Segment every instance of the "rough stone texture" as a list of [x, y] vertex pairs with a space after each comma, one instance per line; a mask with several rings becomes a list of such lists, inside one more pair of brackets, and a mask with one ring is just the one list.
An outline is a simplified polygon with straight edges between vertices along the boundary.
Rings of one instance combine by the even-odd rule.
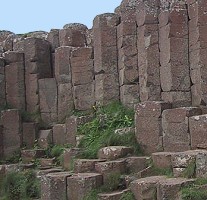
[[104, 184], [108, 184], [108, 180], [109, 181], [111, 175], [116, 174], [122, 174], [126, 172], [126, 163], [125, 159], [121, 159], [121, 160], [110, 161], [97, 163], [95, 165], [95, 170], [99, 173], [103, 175], [103, 180]]
[[58, 121], [63, 121], [66, 117], [68, 115], [72, 114], [73, 109], [74, 111], [73, 93], [72, 89], [72, 85], [73, 84], [69, 83], [60, 84], [62, 83], [58, 84]]
[[135, 132], [137, 140], [141, 146], [141, 147], [146, 154], [148, 154], [162, 150], [162, 123], [161, 125], [162, 114], [163, 110], [171, 108], [171, 105], [167, 103], [161, 102], [157, 102], [154, 101], [150, 102], [146, 102], [138, 104], [135, 108]]
[[178, 108], [166, 110], [163, 112], [162, 117], [163, 138], [163, 143], [164, 151], [181, 151], [190, 150], [190, 144], [191, 140], [189, 130], [189, 117], [196, 115], [202, 114], [202, 112], [200, 108], [192, 107], [184, 107], [182, 108]]
[[207, 164], [207, 151], [203, 151], [205, 152], [201, 152], [196, 155], [196, 177], [201, 178], [206, 178], [207, 176], [207, 166], [206, 168]]
[[166, 178], [162, 176], [151, 176], [153, 177], [142, 178], [134, 181], [130, 184], [130, 188], [134, 195], [136, 199], [144, 200], [145, 199], [157, 199], [157, 186], [158, 182]]
[[56, 49], [55, 54], [55, 77], [57, 81], [57, 83], [71, 83], [71, 70], [70, 59], [72, 48], [73, 47], [64, 46]]
[[52, 129], [48, 129], [50, 130], [40, 130], [38, 134], [38, 145], [40, 148], [44, 148], [44, 149], [48, 148], [51, 143], [52, 145], [53, 138], [53, 134]]
[[95, 164], [99, 162], [103, 162], [106, 160], [102, 159], [76, 159], [74, 162], [74, 173], [79, 173], [94, 172], [95, 170]]
[[206, 136], [207, 119], [207, 115], [201, 115], [199, 116], [194, 116], [189, 118], [189, 128], [191, 139], [191, 147], [192, 149], [196, 149], [198, 145], [204, 144], [206, 142], [207, 134]]
[[73, 166], [74, 160], [76, 156], [80, 155], [81, 151], [81, 149], [77, 148], [72, 148], [68, 149], [65, 149], [63, 153], [63, 160], [62, 164], [64, 169], [67, 170], [71, 170], [71, 169]]
[[83, 47], [87, 45], [86, 36], [87, 27], [84, 25], [80, 24], [80, 26], [76, 23], [73, 24], [65, 25], [64, 28], [59, 31], [59, 38], [60, 46], [66, 46], [79, 47]]
[[171, 161], [173, 169], [174, 168], [186, 168], [191, 164], [196, 162], [197, 156], [197, 155], [201, 153], [206, 154], [207, 152], [207, 151], [203, 150], [188, 150], [190, 151], [180, 152], [174, 153], [171, 157]]
[[39, 79], [38, 83], [39, 85], [39, 93], [40, 109], [41, 115], [43, 122], [47, 124], [51, 124], [55, 122], [57, 122], [57, 89], [56, 80], [53, 78], [48, 78], [46, 79]]
[[114, 74], [97, 74], [95, 77], [95, 94], [96, 104], [104, 104], [104, 105], [112, 101], [119, 100], [119, 88], [118, 77]]
[[71, 65], [72, 81], [73, 85], [82, 85], [90, 83], [92, 83], [94, 79], [93, 64], [93, 49], [90, 47], [81, 47], [83, 48], [78, 48], [73, 50], [71, 56]]
[[5, 61], [6, 64], [9, 65], [11, 63], [24, 62], [24, 54], [20, 52], [16, 51], [8, 51], [3, 54]]
[[67, 198], [70, 199], [77, 200], [81, 200], [93, 189], [95, 189], [101, 186], [103, 182], [102, 175], [97, 173], [82, 173], [78, 174], [74, 174], [73, 176], [67, 178]]
[[133, 148], [129, 147], [121, 146], [111, 146], [102, 148], [98, 151], [98, 158], [101, 159], [111, 160], [115, 160], [119, 158], [125, 157], [132, 154], [133, 152]]
[[58, 145], [62, 145], [66, 144], [67, 139], [67, 135], [66, 126], [65, 124], [57, 124], [53, 126], [53, 144]]
[[189, 55], [191, 74], [192, 88], [191, 86], [192, 96], [192, 104], [196, 106], [202, 104], [200, 105], [206, 104], [207, 100], [206, 95], [207, 94], [206, 89], [206, 72], [205, 74], [206, 68], [206, 45], [207, 47], [206, 39], [205, 35], [207, 26], [206, 21], [206, 17], [205, 12], [206, 8], [205, 1], [201, 0], [203, 1], [192, 1], [188, 2], [189, 22]]
[[39, 159], [40, 165], [42, 168], [50, 168], [54, 166], [55, 164], [55, 158], [41, 158]]
[[59, 29], [51, 29], [49, 33], [48, 34], [46, 39], [50, 42], [52, 47], [51, 46], [51, 51], [54, 52], [56, 51], [54, 50], [60, 46], [59, 41]]
[[179, 199], [179, 193], [182, 187], [188, 186], [189, 185], [193, 183], [194, 181], [193, 179], [175, 178], [169, 178], [171, 179], [167, 179], [159, 181], [159, 183], [157, 189], [157, 199]]
[[52, 74], [51, 60], [50, 51], [50, 43], [47, 41], [40, 38], [32, 38], [30, 37], [23, 40], [24, 44], [25, 64], [25, 75], [26, 95], [27, 111], [32, 112], [37, 112], [39, 109], [38, 80], [39, 79], [47, 78], [51, 78]]
[[[7, 103], [13, 107], [21, 110], [25, 110], [25, 81], [24, 72], [25, 74], [24, 66], [24, 62], [16, 62], [12, 63], [9, 63], [11, 64], [5, 66], [5, 74], [6, 80], [5, 78], [6, 84], [6, 95]], [[23, 53], [22, 56], [23, 58]]]
[[60, 200], [67, 199], [67, 178], [71, 176], [71, 173], [67, 172], [60, 172], [56, 173], [51, 173], [41, 177], [41, 199], [44, 200]]
[[22, 135], [23, 145], [24, 145], [28, 148], [33, 148], [35, 143], [35, 141], [37, 137], [37, 123], [33, 122], [26, 122], [22, 123]]
[[122, 103], [124, 105], [130, 108], [133, 108], [134, 105], [139, 102], [139, 85], [137, 84], [133, 85], [124, 85], [120, 87], [120, 100]]
[[3, 158], [8, 158], [12, 156], [15, 152], [19, 150], [22, 143], [22, 138], [21, 131], [22, 129], [21, 124], [21, 120], [20, 113], [18, 110], [14, 109], [8, 109], [10, 110], [5, 110], [1, 112], [1, 120], [2, 128], [1, 141], [3, 141], [3, 146], [1, 147], [3, 152]]
[[127, 189], [124, 190], [120, 191], [116, 191], [109, 193], [99, 193], [98, 196], [98, 200], [120, 200], [123, 195], [128, 192], [130, 191]]
[[43, 158], [41, 157], [45, 156], [45, 150], [43, 149], [38, 149], [34, 150], [32, 149], [30, 150], [21, 150], [21, 154], [22, 162], [24, 163], [28, 163], [36, 161], [34, 160], [38, 158]]
[[157, 153], [153, 153], [152, 156], [153, 163], [155, 167], [162, 168], [170, 168], [172, 167], [171, 158], [171, 156], [175, 153], [171, 152], [155, 152]]
[[126, 160], [126, 164], [127, 172], [130, 173], [134, 173], [139, 172], [147, 168], [150, 160], [150, 157], [138, 157], [132, 156], [134, 157], [127, 157]]
[[162, 99], [165, 102], [171, 103], [173, 108], [182, 107], [187, 107], [191, 106], [191, 92], [184, 92], [180, 91], [176, 91], [174, 92], [163, 92], [161, 93]]
[[93, 83], [89, 83], [89, 84], [82, 85], [78, 85], [73, 87], [73, 94], [75, 109], [84, 111], [85, 110], [89, 110], [93, 107], [95, 102], [94, 97], [94, 85]]
[[66, 118], [66, 132], [67, 130], [66, 141], [67, 143], [72, 145], [74, 146], [76, 145], [76, 141], [77, 127], [77, 121], [75, 116], [71, 116], [71, 117]]
[[6, 95], [5, 80], [5, 63], [4, 59], [0, 57], [0, 106], [4, 106], [6, 103]]
[[160, 74], [159, 47], [159, 42], [158, 11], [158, 5], [156, 4], [158, 1], [146, 1], [140, 3], [139, 8], [137, 11], [138, 37], [137, 35], [138, 41], [137, 39], [138, 59], [139, 78], [140, 94], [140, 100], [143, 101], [153, 100], [156, 101], [161, 100]]
[[113, 100], [119, 100], [119, 91], [118, 72], [117, 49], [117, 34], [116, 27], [119, 22], [119, 16], [111, 13], [106, 13], [108, 14], [104, 14], [96, 16], [93, 22], [93, 26], [94, 48], [94, 59], [95, 81], [95, 94], [96, 94], [95, 98], [97, 104], [106, 104]]
[[[160, 70], [160, 78], [162, 90], [165, 92], [190, 92], [191, 88], [190, 71], [189, 63], [188, 58], [189, 57], [188, 52], [189, 47], [188, 40], [189, 39], [188, 32], [188, 14], [187, 7], [181, 2], [176, 1], [171, 4], [169, 2], [161, 1], [161, 11], [159, 15], [159, 36], [160, 58], [161, 67]], [[170, 100], [167, 98], [162, 95], [162, 101]], [[186, 99], [189, 104], [189, 100], [185, 98], [182, 98], [184, 104]], [[175, 99], [175, 103], [176, 101], [179, 99]], [[169, 5], [169, 7], [166, 6]]]

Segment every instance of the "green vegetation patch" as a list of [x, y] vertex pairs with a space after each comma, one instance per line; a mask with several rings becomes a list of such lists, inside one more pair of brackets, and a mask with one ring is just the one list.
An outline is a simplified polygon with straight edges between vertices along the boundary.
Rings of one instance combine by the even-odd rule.
[[107, 106], [103, 107], [94, 108], [95, 112], [95, 116], [92, 121], [80, 126], [78, 129], [78, 134], [84, 135], [83, 139], [80, 142], [79, 147], [85, 149], [81, 157], [84, 158], [97, 158], [97, 153], [100, 148], [107, 146], [122, 145], [127, 146], [134, 147], [135, 153], [136, 154], [140, 155], [140, 148], [136, 140], [134, 133], [129, 133], [125, 135], [119, 135], [114, 133], [115, 130], [121, 128], [130, 127], [134, 126], [134, 111], [126, 108], [118, 102], [113, 102]]
[[36, 177], [36, 175], [34, 171], [30, 170], [23, 172], [13, 172], [8, 174], [3, 178], [0, 190], [2, 198], [0, 198], [2, 200], [27, 200], [35, 198], [40, 198], [40, 182]]

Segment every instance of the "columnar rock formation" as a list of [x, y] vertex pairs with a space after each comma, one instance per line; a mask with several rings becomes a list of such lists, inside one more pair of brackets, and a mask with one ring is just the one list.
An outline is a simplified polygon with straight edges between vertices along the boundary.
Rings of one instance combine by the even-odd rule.
[[[206, 94], [206, 50], [205, 28], [207, 20], [205, 13], [207, 6], [205, 0], [189, 0], [177, 1], [155, 0], [146, 1], [140, 0], [124, 0], [119, 7], [115, 9], [115, 13], [102, 14], [95, 17], [92, 29], [88, 29], [85, 25], [75, 23], [65, 25], [61, 30], [53, 29], [48, 33], [40, 31], [23, 35], [17, 35], [8, 31], [1, 31], [0, 38], [0, 104], [2, 108], [6, 106], [35, 114], [39, 114], [42, 121], [48, 126], [52, 126], [63, 120], [72, 113], [74, 109], [82, 111], [90, 110], [96, 105], [104, 105], [114, 100], [118, 100], [128, 107], [133, 107], [137, 102], [154, 101], [160, 101], [171, 104], [172, 108], [187, 106], [206, 106], [207, 101]], [[145, 123], [149, 118], [155, 120], [152, 115], [138, 114], [138, 121]], [[171, 123], [164, 113], [163, 123]], [[163, 130], [164, 134], [171, 127], [167, 126]], [[159, 125], [162, 117], [160, 112], [158, 117]], [[138, 138], [143, 136], [138, 134]]]

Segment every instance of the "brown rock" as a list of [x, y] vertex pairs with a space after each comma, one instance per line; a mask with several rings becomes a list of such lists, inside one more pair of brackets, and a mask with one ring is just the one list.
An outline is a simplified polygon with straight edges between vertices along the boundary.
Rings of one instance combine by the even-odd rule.
[[38, 145], [40, 148], [44, 148], [45, 149], [49, 147], [49, 146], [52, 142], [53, 138], [53, 134], [51, 129], [47, 130], [40, 130], [39, 133], [38, 141]]
[[96, 104], [106, 105], [107, 104], [112, 101], [116, 101], [119, 100], [119, 89], [118, 76], [117, 76], [114, 74], [99, 74], [95, 76], [95, 94]]
[[72, 89], [72, 85], [71, 83], [67, 83], [63, 84], [59, 83], [61, 84], [58, 84], [58, 121], [62, 122], [63, 121], [64, 121], [66, 116], [72, 114], [72, 112], [74, 109], [73, 94]]
[[99, 173], [103, 175], [103, 180], [104, 184], [107, 184], [110, 179], [110, 177], [114, 174], [119, 174], [117, 175], [121, 174], [120, 175], [126, 172], [126, 163], [125, 159], [121, 159], [121, 160], [110, 161], [97, 163], [95, 165], [95, 170]]
[[102, 185], [103, 181], [101, 174], [95, 173], [78, 173], [80, 174], [75, 174], [72, 176], [67, 178], [67, 198], [69, 199], [78, 200], [82, 200], [90, 191], [99, 187]]
[[152, 154], [152, 158], [154, 166], [158, 167], [159, 168], [171, 168], [172, 166], [171, 162], [171, 158], [174, 153], [172, 152], [157, 152]]
[[44, 200], [58, 200], [67, 199], [67, 178], [71, 176], [71, 173], [67, 172], [58, 172], [54, 173], [50, 173], [46, 175], [41, 178], [41, 199]]
[[126, 159], [126, 163], [127, 171], [130, 173], [134, 173], [139, 172], [147, 168], [149, 163], [150, 157], [138, 157], [132, 156], [134, 157], [127, 157]]
[[132, 154], [133, 152], [133, 148], [129, 147], [121, 146], [111, 146], [102, 148], [98, 151], [98, 155], [99, 159], [114, 160], [120, 158], [125, 157]]
[[63, 145], [67, 143], [66, 137], [67, 137], [66, 125], [64, 124], [57, 124], [53, 126], [53, 143], [57, 145]]
[[148, 102], [150, 101], [138, 104], [135, 108], [135, 132], [137, 140], [137, 141], [141, 146], [144, 152], [148, 154], [150, 154], [154, 152], [161, 151], [163, 147], [162, 146], [162, 132], [161, 117], [163, 110], [167, 109], [171, 107], [171, 105], [163, 102], [154, 102], [156, 101], [150, 102]]
[[63, 153], [63, 168], [66, 170], [70, 170], [72, 169], [74, 164], [74, 160], [76, 156], [81, 154], [81, 149], [77, 148], [71, 148], [69, 149], [65, 149]]
[[194, 116], [189, 118], [189, 126], [191, 138], [191, 147], [192, 149], [196, 149], [199, 144], [205, 143], [206, 133], [206, 126], [207, 120], [207, 115], [202, 115], [198, 116]]
[[103, 162], [106, 160], [102, 159], [76, 159], [74, 163], [74, 171], [75, 173], [79, 173], [94, 172], [95, 170], [95, 164], [99, 162]]
[[206, 178], [207, 176], [207, 166], [206, 168], [207, 164], [206, 166], [207, 160], [207, 152], [205, 151], [201, 152], [196, 155], [196, 177], [201, 178]]
[[14, 63], [10, 63], [10, 64], [5, 66], [6, 85], [6, 93], [7, 103], [14, 107], [15, 108], [17, 108], [21, 110], [25, 110], [25, 87], [24, 68], [24, 63], [22, 62], [18, 62]]
[[35, 143], [35, 141], [37, 137], [37, 124], [34, 122], [25, 122], [22, 124], [23, 130], [22, 129], [23, 139], [23, 145], [26, 145], [27, 148], [33, 148]]
[[120, 200], [123, 195], [128, 192], [130, 191], [127, 189], [126, 190], [118, 191], [107, 193], [99, 193], [98, 195], [98, 199], [101, 200]]
[[14, 51], [7, 51], [9, 52], [5, 52], [4, 55], [5, 62], [7, 65], [11, 63], [22, 62], [24, 62], [24, 54], [20, 52]]
[[89, 84], [82, 85], [78, 85], [73, 87], [74, 90], [72, 91], [74, 92], [73, 95], [75, 107], [75, 109], [80, 110], [88, 110], [92, 109], [93, 106], [95, 102], [94, 101], [94, 85], [93, 83], [89, 83]]
[[1, 120], [2, 128], [1, 141], [3, 141], [3, 147], [2, 145], [3, 151], [3, 158], [8, 158], [12, 156], [13, 154], [19, 150], [22, 142], [21, 127], [21, 119], [19, 110], [13, 109], [8, 109], [10, 110], [5, 110], [1, 112]]
[[51, 124], [52, 123], [57, 121], [57, 89], [56, 80], [53, 78], [49, 78], [47, 79], [39, 79], [38, 83], [39, 85], [39, 93], [40, 109], [41, 115], [42, 113], [46, 113], [50, 114], [50, 117], [48, 119], [44, 120], [42, 116], [43, 122]]
[[134, 195], [136, 199], [144, 200], [145, 199], [156, 199], [157, 189], [157, 185], [159, 182], [159, 181], [167, 179], [163, 176], [151, 176], [153, 177], [142, 178], [134, 181], [130, 184], [130, 188]]
[[171, 179], [167, 179], [159, 181], [159, 183], [157, 189], [157, 199], [179, 199], [179, 193], [183, 186], [184, 187], [185, 187], [193, 183], [194, 181], [193, 179], [175, 178], [169, 178]]
[[24, 163], [28, 163], [36, 161], [34, 160], [38, 158], [43, 158], [41, 157], [45, 156], [45, 150], [41, 149], [37, 149], [35, 150], [21, 150], [21, 154], [22, 162]]
[[55, 49], [59, 47], [60, 46], [59, 41], [59, 29], [51, 29], [47, 36], [47, 40], [51, 43], [52, 48], [51, 49], [52, 52], [55, 52]]
[[56, 49], [55, 54], [55, 77], [58, 83], [70, 83], [71, 81], [71, 72], [70, 59], [72, 48], [67, 46], [63, 46], [65, 47], [60, 47]]
[[201, 109], [194, 107], [185, 107], [181, 108], [177, 108], [169, 110], [165, 110], [162, 115], [162, 119], [163, 137], [163, 146], [165, 151], [182, 151], [189, 150], [190, 148], [190, 140], [189, 125], [188, 120], [189, 122], [189, 117], [201, 114]]

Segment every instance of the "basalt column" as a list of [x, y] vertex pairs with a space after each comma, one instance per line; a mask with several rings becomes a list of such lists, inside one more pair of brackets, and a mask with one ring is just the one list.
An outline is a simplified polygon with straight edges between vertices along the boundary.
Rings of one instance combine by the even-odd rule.
[[[119, 73], [120, 95], [120, 99], [123, 104], [129, 107], [133, 107], [133, 105], [139, 101], [139, 88], [138, 81], [139, 83], [138, 76], [139, 76], [138, 71], [138, 67], [137, 44], [137, 34], [136, 15], [136, 11], [135, 6], [130, 7], [128, 4], [126, 5], [123, 3], [117, 12], [121, 17], [121, 23], [118, 25], [117, 29], [118, 51], [118, 69]], [[128, 5], [129, 7], [126, 6]]]
[[64, 120], [67, 114], [71, 114], [73, 109], [74, 109], [73, 96], [72, 85], [71, 68], [70, 59], [72, 48], [72, 47], [67, 46], [64, 46], [57, 48], [55, 52], [55, 77], [57, 82], [58, 92], [58, 119], [59, 121]]
[[38, 80], [40, 79], [53, 77], [52, 76], [50, 50], [50, 44], [48, 41], [38, 38], [28, 38], [24, 40], [25, 65], [25, 72], [26, 94], [26, 108], [28, 112], [38, 112], [39, 110], [39, 91]]
[[6, 99], [5, 84], [5, 63], [3, 58], [0, 58], [0, 107], [4, 107], [2, 106], [6, 105]]
[[71, 71], [72, 75], [73, 95], [74, 99], [75, 109], [80, 110], [87, 110], [91, 109], [94, 105], [95, 101], [94, 100], [94, 77], [93, 56], [93, 49], [90, 47], [81, 47], [74, 49], [71, 54]]
[[25, 110], [25, 73], [24, 54], [22, 53], [10, 51], [9, 51], [5, 53], [4, 54], [6, 64], [5, 68], [6, 86], [6, 96], [7, 104], [11, 106], [20, 110]]
[[207, 9], [207, 5], [205, 0], [193, 0], [188, 2], [189, 24], [189, 51], [190, 69], [192, 85], [191, 89], [192, 93], [192, 104], [195, 106], [202, 105], [206, 105], [207, 103], [207, 39], [206, 35], [207, 31], [207, 14], [206, 16]]
[[140, 100], [143, 101], [157, 101], [161, 99], [160, 73], [159, 50], [159, 33], [158, 20], [158, 16], [159, 0], [150, 0], [148, 1], [144, 1], [139, 4], [137, 11], [138, 38], [137, 42], [138, 54], [139, 81], [140, 93]]
[[187, 106], [191, 106], [191, 87], [190, 74], [188, 50], [189, 48], [188, 41], [189, 43], [188, 32], [188, 18], [187, 7], [184, 2], [172, 3], [163, 1], [161, 5], [161, 9], [159, 17], [159, 36], [160, 58], [161, 68], [160, 73], [162, 92], [162, 99], [166, 102], [171, 102], [173, 105], [173, 107]]
[[94, 59], [95, 81], [95, 96], [96, 104], [106, 104], [110, 102], [110, 101], [119, 100], [119, 88], [118, 71], [117, 48], [117, 26], [119, 23], [119, 16], [115, 14], [104, 14], [96, 16], [93, 23], [94, 50]]

